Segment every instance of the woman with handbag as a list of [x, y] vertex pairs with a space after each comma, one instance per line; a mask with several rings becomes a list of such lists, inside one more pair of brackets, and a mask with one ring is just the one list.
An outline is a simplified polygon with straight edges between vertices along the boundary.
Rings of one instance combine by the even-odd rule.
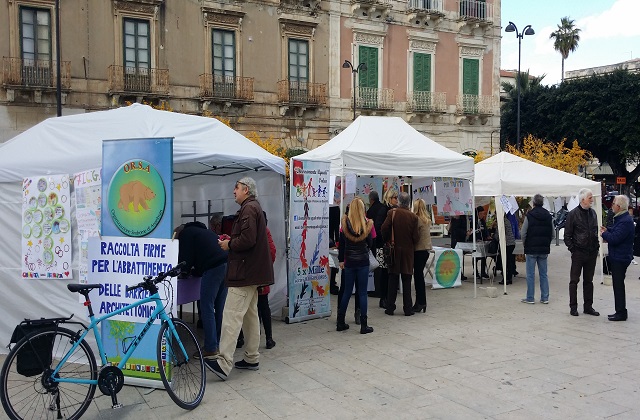
[[344, 271], [345, 277], [344, 287], [338, 308], [336, 331], [348, 330], [349, 326], [345, 321], [346, 312], [354, 285], [357, 281], [357, 296], [360, 306], [360, 333], [365, 334], [373, 332], [373, 328], [367, 325], [367, 290], [369, 270], [369, 250], [372, 240], [371, 233], [373, 226], [373, 221], [365, 219], [365, 206], [360, 198], [356, 197], [350, 204], [348, 214], [342, 217], [342, 231], [340, 235], [340, 243], [338, 256], [340, 268]]
[[419, 241], [415, 244], [414, 259], [414, 268], [413, 272], [416, 295], [416, 301], [413, 307], [413, 311], [417, 313], [421, 312], [426, 312], [427, 303], [424, 270], [429, 257], [429, 252], [432, 248], [432, 243], [430, 234], [431, 224], [431, 220], [427, 211], [425, 202], [421, 199], [416, 199], [413, 204], [413, 211], [418, 218]]

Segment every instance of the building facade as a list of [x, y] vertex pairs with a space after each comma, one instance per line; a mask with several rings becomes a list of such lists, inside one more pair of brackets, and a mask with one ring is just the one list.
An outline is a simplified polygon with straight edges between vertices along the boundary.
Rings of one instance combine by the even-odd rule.
[[[355, 110], [357, 115], [382, 115], [402, 117], [423, 134], [458, 152], [489, 151], [490, 134], [499, 129], [500, 0], [486, 1], [464, 0], [248, 0], [60, 0], [58, 28], [54, 0], [2, 0], [0, 19], [0, 49], [2, 71], [0, 75], [0, 141], [4, 141], [56, 113], [56, 88], [59, 73], [63, 115], [107, 109], [133, 102], [164, 104], [179, 112], [227, 117], [233, 128], [245, 134], [255, 132], [263, 138], [274, 137], [286, 148], [312, 149], [333, 137], [351, 122]], [[61, 61], [55, 60], [59, 48]]]

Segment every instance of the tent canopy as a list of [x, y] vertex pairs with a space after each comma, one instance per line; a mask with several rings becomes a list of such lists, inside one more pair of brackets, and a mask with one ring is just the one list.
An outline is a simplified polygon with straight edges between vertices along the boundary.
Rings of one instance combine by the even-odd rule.
[[399, 176], [406, 175], [418, 177], [430, 176], [453, 177], [473, 180], [474, 172], [474, 163], [473, 159], [451, 150], [433, 141], [416, 130], [399, 117], [360, 116], [343, 131], [331, 140], [315, 149], [296, 157], [295, 160], [329, 161], [331, 175], [341, 176], [347, 173], [356, 173], [360, 175], [380, 175]]
[[594, 197], [601, 196], [601, 190], [600, 183], [539, 164], [506, 152], [502, 152], [475, 165], [475, 180], [474, 184], [476, 196], [532, 196], [536, 194], [553, 197], [576, 195], [581, 188], [590, 188]]
[[[242, 135], [216, 119], [157, 110], [145, 105], [134, 104], [128, 107], [110, 110], [48, 119], [24, 132], [0, 146], [0, 182], [18, 181], [35, 173], [55, 174], [60, 173], [74, 173], [102, 166], [102, 140], [162, 137], [173, 137], [174, 178], [178, 179], [195, 174], [227, 175], [248, 170], [270, 170], [285, 175], [285, 161], [269, 153]], [[28, 154], [28, 163], [14, 157]]]

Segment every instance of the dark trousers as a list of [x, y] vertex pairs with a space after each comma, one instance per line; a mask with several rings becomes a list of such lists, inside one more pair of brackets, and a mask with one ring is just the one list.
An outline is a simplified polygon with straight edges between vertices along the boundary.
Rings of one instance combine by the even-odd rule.
[[[341, 269], [341, 281], [339, 290], [338, 295], [338, 307], [342, 301], [343, 294], [346, 286], [345, 281], [346, 280], [345, 275], [345, 269]], [[357, 281], [355, 283], [355, 294], [357, 298], [359, 296], [360, 286]], [[354, 299], [355, 303], [355, 311], [358, 311], [360, 308], [360, 302], [358, 298]], [[348, 291], [348, 295], [350, 296], [353, 289], [353, 283]], [[365, 288], [365, 295], [366, 293], [366, 286]], [[346, 307], [345, 310], [346, 312]]]
[[263, 325], [265, 333], [266, 339], [272, 339], [272, 323], [270, 306], [269, 305], [268, 294], [263, 295], [258, 295], [258, 299], [257, 303], [258, 313], [259, 318]]
[[629, 264], [627, 263], [609, 260], [609, 267], [612, 277], [613, 288], [616, 314], [627, 317], [625, 284], [624, 283], [627, 268]]
[[570, 282], [569, 286], [570, 302], [570, 309], [577, 309], [577, 289], [581, 273], [583, 278], [583, 289], [584, 309], [592, 309], [593, 301], [593, 292], [594, 288], [593, 283], [593, 279], [597, 258], [597, 254], [589, 254], [578, 251], [574, 251], [571, 256]]
[[515, 245], [506, 245], [506, 262], [507, 268], [505, 271], [502, 267], [502, 257], [500, 253], [498, 253], [496, 261], [496, 266], [495, 270], [500, 270], [504, 275], [506, 271], [506, 280], [511, 282], [516, 269], [516, 265], [515, 256], [513, 252], [515, 248]]
[[379, 291], [379, 297], [386, 302], [388, 296], [389, 284], [389, 277], [387, 268], [377, 268], [374, 273], [374, 283], [376, 280], [376, 276], [378, 277]]
[[389, 273], [387, 305], [387, 309], [393, 311], [396, 307], [395, 303], [396, 301], [399, 281], [400, 275], [402, 279], [403, 295], [403, 309], [406, 313], [412, 311], [413, 303], [411, 293], [411, 282], [412, 274], [399, 274]]
[[427, 305], [426, 296], [426, 290], [424, 274], [424, 269], [426, 265], [427, 261], [429, 257], [429, 250], [419, 250], [414, 252], [414, 279], [416, 294], [416, 305]]

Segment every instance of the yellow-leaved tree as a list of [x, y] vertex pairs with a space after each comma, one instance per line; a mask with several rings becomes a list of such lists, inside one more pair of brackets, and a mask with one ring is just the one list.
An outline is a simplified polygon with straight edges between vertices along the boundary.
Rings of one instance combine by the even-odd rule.
[[253, 132], [248, 133], [246, 137], [270, 153], [274, 155], [282, 158], [285, 162], [286, 176], [288, 180], [289, 177], [289, 158], [287, 155], [287, 151], [273, 136], [263, 139], [257, 132], [253, 131]]
[[577, 174], [581, 166], [584, 167], [594, 158], [591, 152], [581, 148], [575, 139], [570, 148], [566, 146], [567, 140], [565, 139], [557, 143], [548, 142], [530, 135], [524, 139], [521, 152], [513, 146], [508, 144], [506, 151], [510, 153], [551, 168], [557, 169], [572, 174]]

